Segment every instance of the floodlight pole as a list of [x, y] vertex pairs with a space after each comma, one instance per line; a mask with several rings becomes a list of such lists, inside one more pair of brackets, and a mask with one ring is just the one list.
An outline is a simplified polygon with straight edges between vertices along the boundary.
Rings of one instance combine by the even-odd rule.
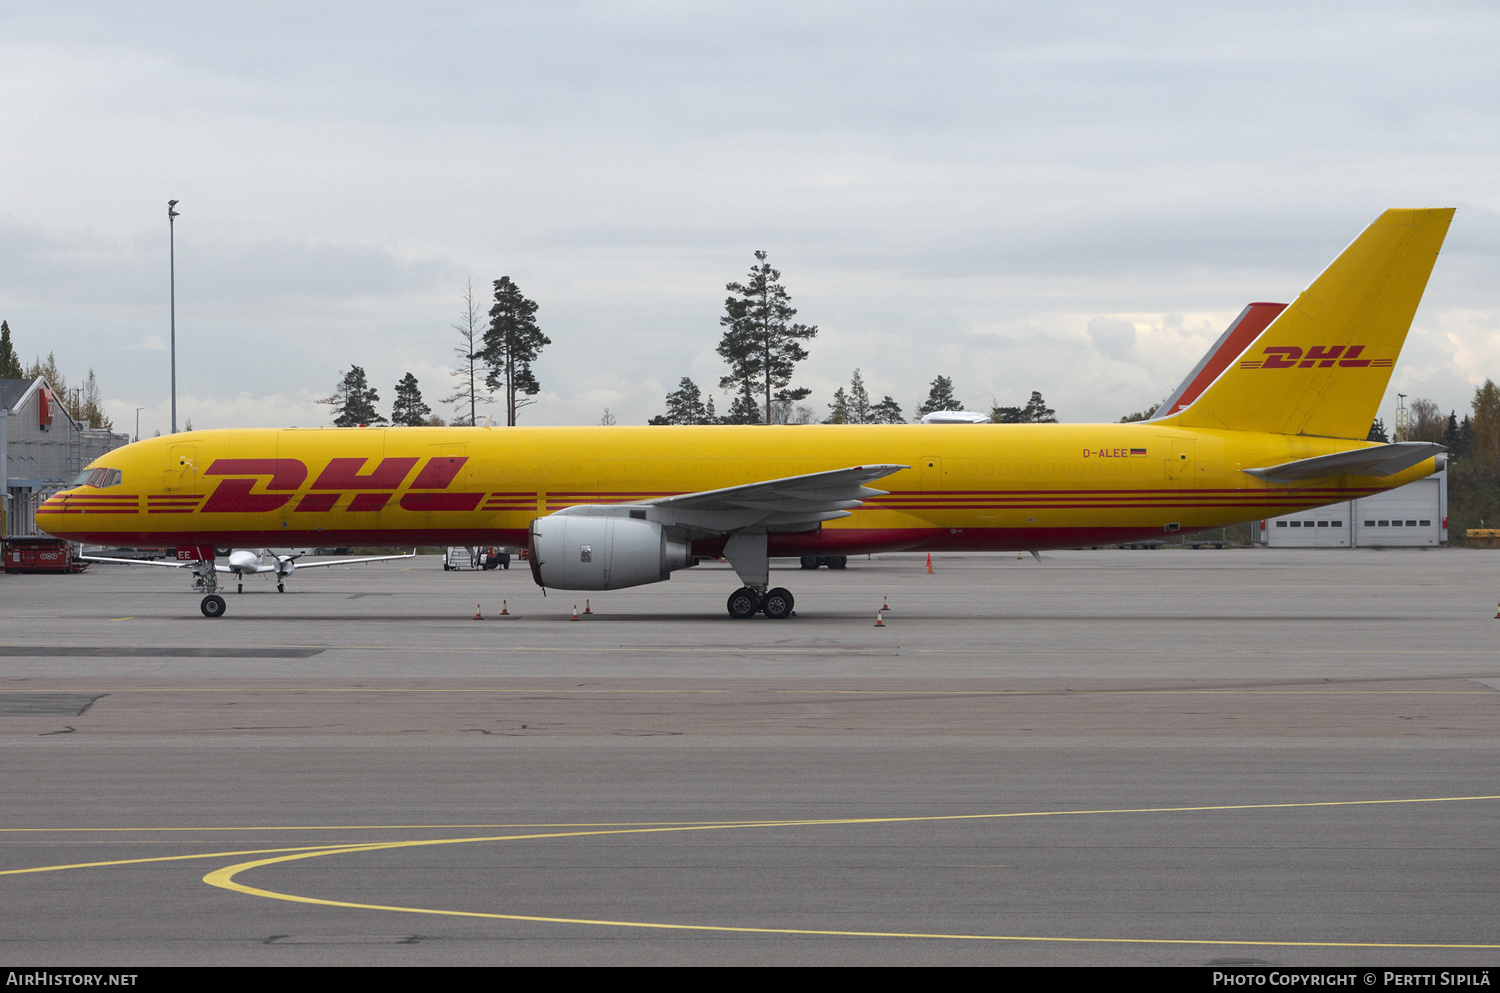
[[171, 433], [177, 433], [176, 374], [175, 353], [175, 217], [180, 215], [174, 209], [179, 200], [168, 200], [169, 232], [170, 314], [171, 397]]

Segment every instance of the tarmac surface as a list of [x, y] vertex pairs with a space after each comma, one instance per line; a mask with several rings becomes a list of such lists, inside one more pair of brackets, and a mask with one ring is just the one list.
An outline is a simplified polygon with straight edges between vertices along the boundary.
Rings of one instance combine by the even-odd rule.
[[541, 594], [525, 570], [444, 573], [437, 557], [294, 574], [285, 594], [252, 580], [219, 620], [203, 619], [182, 571], [100, 564], [80, 576], [0, 575], [0, 882], [4, 958], [14, 965], [288, 964], [1075, 964], [1500, 965], [1500, 553], [1462, 550], [1201, 550], [970, 555], [888, 556], [815, 572], [773, 563], [772, 581], [797, 595], [797, 617], [732, 621], [723, 608], [734, 573], [711, 563], [635, 591]]

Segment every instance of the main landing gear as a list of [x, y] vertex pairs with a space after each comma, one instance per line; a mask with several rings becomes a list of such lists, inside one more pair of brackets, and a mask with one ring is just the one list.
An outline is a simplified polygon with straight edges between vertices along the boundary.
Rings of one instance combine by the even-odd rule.
[[764, 591], [758, 591], [749, 587], [742, 587], [730, 595], [727, 604], [728, 613], [735, 619], [748, 619], [759, 613], [764, 613], [766, 617], [773, 619], [783, 619], [791, 616], [794, 606], [794, 598], [790, 591], [783, 588], [774, 588]]

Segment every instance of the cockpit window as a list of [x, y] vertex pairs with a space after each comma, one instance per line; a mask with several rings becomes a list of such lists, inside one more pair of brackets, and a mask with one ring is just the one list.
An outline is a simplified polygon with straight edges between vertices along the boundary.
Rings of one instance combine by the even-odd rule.
[[122, 474], [120, 470], [101, 467], [84, 470], [74, 481], [73, 486], [87, 485], [97, 488], [104, 488], [119, 485], [122, 481]]

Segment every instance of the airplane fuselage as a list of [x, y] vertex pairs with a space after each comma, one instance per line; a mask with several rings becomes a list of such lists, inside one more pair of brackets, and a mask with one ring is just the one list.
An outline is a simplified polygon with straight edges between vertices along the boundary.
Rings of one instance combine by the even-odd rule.
[[[847, 517], [813, 529], [769, 534], [770, 555], [849, 554], [901, 550], [1028, 550], [1108, 543], [1231, 524], [1337, 502], [1405, 484], [1434, 471], [1432, 459], [1388, 477], [1340, 476], [1291, 484], [1262, 481], [1241, 470], [1359, 448], [1362, 442], [1249, 432], [1176, 428], [1147, 422], [1132, 424], [309, 429], [200, 431], [141, 441], [95, 462], [120, 471], [118, 484], [102, 488], [84, 485], [60, 492], [39, 507], [37, 523], [50, 534], [83, 542], [146, 547], [410, 546], [484, 543], [526, 547], [531, 521], [575, 505], [633, 503], [864, 464], [893, 463], [909, 466], [879, 482], [889, 495], [871, 498]], [[693, 554], [716, 555], [724, 539], [694, 541]]]

